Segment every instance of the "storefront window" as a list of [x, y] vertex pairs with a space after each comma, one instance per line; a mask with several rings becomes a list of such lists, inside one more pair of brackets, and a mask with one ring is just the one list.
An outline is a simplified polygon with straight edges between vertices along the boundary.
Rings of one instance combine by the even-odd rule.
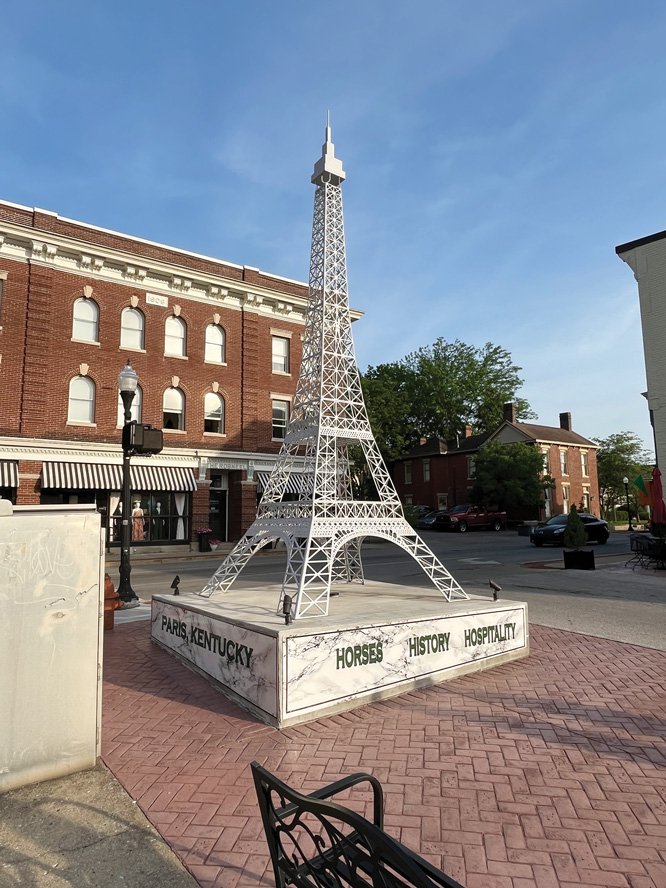
[[[131, 516], [132, 544], [156, 544], [162, 542], [188, 542], [190, 538], [190, 493], [165, 492], [133, 492], [131, 500]], [[121, 521], [122, 505], [119, 493], [110, 493], [110, 510], [112, 517], [110, 532], [110, 543], [121, 543]]]

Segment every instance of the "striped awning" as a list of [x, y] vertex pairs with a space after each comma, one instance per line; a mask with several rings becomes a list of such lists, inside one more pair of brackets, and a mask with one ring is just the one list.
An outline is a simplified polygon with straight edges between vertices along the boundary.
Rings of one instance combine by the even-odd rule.
[[0, 487], [5, 488], [18, 488], [19, 484], [18, 469], [18, 461], [1, 460], [0, 463]]
[[[302, 485], [304, 478], [302, 474], [293, 474], [289, 476], [285, 490], [285, 492], [296, 494], [300, 494]], [[270, 472], [257, 472], [256, 476], [258, 487], [261, 491], [265, 490], [271, 474]]]
[[[44, 462], [42, 472], [42, 488], [69, 489], [122, 490], [122, 466], [116, 465], [77, 463]], [[134, 465], [130, 464], [130, 488], [135, 491], [167, 491], [176, 492], [196, 490], [196, 482], [193, 469], [183, 467]]]
[[143, 465], [135, 465], [130, 467], [131, 486], [133, 490], [140, 490], [151, 491], [155, 490], [176, 492], [189, 491], [195, 491], [197, 487], [193, 469], [182, 467], [150, 466]]

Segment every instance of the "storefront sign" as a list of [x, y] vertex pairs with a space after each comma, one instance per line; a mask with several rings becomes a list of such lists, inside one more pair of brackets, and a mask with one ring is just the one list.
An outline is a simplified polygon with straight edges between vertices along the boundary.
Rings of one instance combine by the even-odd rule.
[[221, 458], [215, 458], [213, 457], [209, 459], [209, 468], [212, 469], [241, 470], [246, 470], [248, 467], [248, 460], [237, 460]]

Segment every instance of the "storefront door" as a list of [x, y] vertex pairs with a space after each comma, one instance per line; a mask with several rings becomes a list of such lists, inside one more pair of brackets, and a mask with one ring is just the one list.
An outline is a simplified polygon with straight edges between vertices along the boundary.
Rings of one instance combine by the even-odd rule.
[[209, 527], [211, 528], [213, 537], [221, 541], [227, 541], [227, 491], [218, 489], [211, 488], [209, 492]]

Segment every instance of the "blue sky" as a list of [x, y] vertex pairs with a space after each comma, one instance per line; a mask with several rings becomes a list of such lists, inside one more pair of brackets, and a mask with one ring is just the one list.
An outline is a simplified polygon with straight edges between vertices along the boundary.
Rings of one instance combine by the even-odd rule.
[[347, 171], [344, 196], [351, 304], [366, 314], [354, 327], [359, 367], [398, 359], [440, 336], [482, 346], [487, 340], [509, 349], [525, 380], [522, 391], [544, 424], [557, 425], [559, 411], [572, 411], [575, 430], [592, 438], [630, 429], [651, 445], [636, 282], [614, 251], [615, 245], [666, 229], [666, 51], [666, 6], [661, 2], [598, 0], [410, 0], [340, 0], [336, 3], [252, 0], [68, 2], [26, 1], [3, 6], [0, 64], [0, 198], [301, 280], [307, 280], [313, 191], [309, 178], [323, 140], [326, 109], [330, 109], [334, 143]]

